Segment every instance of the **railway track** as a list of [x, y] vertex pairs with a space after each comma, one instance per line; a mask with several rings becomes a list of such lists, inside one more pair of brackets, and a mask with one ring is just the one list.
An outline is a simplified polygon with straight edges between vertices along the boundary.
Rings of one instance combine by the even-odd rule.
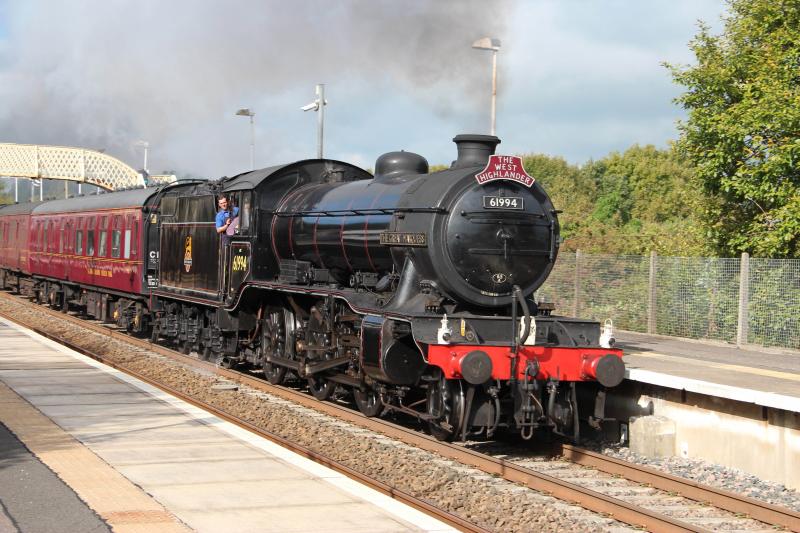
[[[574, 446], [562, 445], [559, 450], [565, 459], [560, 463], [511, 460], [478, 452], [463, 446], [440, 442], [419, 432], [382, 419], [366, 418], [360, 413], [337, 403], [320, 402], [308, 395], [287, 387], [275, 386], [248, 374], [226, 369], [128, 335], [111, 327], [54, 311], [6, 293], [0, 293], [0, 300], [30, 307], [34, 311], [128, 344], [138, 350], [153, 353], [178, 361], [184, 365], [242, 385], [304, 406], [441, 456], [478, 469], [488, 474], [543, 492], [622, 522], [653, 531], [708, 531], [723, 523], [726, 529], [748, 530], [768, 530], [779, 527], [800, 532], [800, 513], [641, 466], [614, 459]], [[201, 407], [354, 478], [465, 531], [484, 531], [481, 527], [456, 515], [439, 509], [427, 502], [374, 480], [334, 460], [242, 420], [238, 420], [214, 406], [191, 397], [150, 377], [130, 369], [84, 347], [78, 342], [65, 342], [58, 333], [18, 314], [14, 316], [2, 311], [1, 316], [137, 377]], [[620, 480], [639, 488], [626, 501], [615, 488]], [[675, 498], [692, 500], [685, 508], [698, 508], [702, 511], [693, 519], [690, 513], [682, 511]], [[721, 509], [731, 514], [722, 520], [709, 519], [709, 508]], [[600, 472], [606, 477], [596, 476], [586, 472]]]

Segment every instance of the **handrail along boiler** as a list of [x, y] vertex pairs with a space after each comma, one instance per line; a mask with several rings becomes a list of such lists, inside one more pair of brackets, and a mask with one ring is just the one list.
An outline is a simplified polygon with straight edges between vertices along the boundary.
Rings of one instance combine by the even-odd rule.
[[[598, 322], [551, 315], [551, 306], [535, 303], [534, 292], [544, 283], [558, 256], [559, 228], [556, 210], [540, 183], [523, 170], [520, 158], [493, 154], [500, 140], [494, 136], [460, 135], [454, 138], [459, 156], [447, 170], [431, 173], [423, 156], [403, 151], [384, 154], [376, 162], [374, 175], [345, 162], [323, 159], [305, 160], [254, 171], [216, 181], [188, 180], [154, 190], [102, 195], [110, 205], [104, 208], [100, 200], [76, 199], [0, 209], [0, 233], [11, 220], [24, 226], [24, 244], [32, 258], [45, 253], [62, 264], [55, 269], [8, 252], [8, 235], [0, 234], [0, 283], [62, 308], [78, 306], [91, 315], [171, 343], [226, 365], [249, 365], [262, 368], [268, 381], [280, 384], [290, 373], [308, 382], [310, 393], [322, 400], [349, 388], [359, 409], [370, 417], [396, 410], [422, 419], [437, 439], [492, 437], [501, 427], [531, 438], [540, 429], [578, 439], [581, 418], [597, 428], [604, 417], [605, 389], [619, 384], [625, 375], [620, 351], [602, 343]], [[92, 226], [92, 234], [109, 231], [117, 251], [124, 248], [128, 263], [114, 267], [114, 257], [87, 256], [88, 242], [76, 248], [77, 230], [84, 241]], [[216, 198], [223, 193], [239, 208], [232, 235], [218, 236], [214, 226]], [[78, 273], [88, 270], [101, 273], [102, 282]]]

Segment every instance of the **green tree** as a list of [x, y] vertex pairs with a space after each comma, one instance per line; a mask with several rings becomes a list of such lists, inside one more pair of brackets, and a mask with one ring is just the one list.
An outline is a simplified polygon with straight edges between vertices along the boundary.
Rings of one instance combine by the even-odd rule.
[[699, 33], [689, 44], [698, 62], [692, 66], [668, 65], [676, 82], [685, 87], [687, 91], [676, 100], [688, 111], [688, 119], [680, 124], [681, 136], [678, 147], [695, 163], [697, 175], [708, 196], [703, 212], [705, 224], [718, 253], [731, 254], [746, 251], [760, 256], [781, 257], [796, 257], [800, 249], [800, 4], [795, 0], [728, 0], [728, 13], [722, 35], [712, 35], [708, 27], [702, 24]]
[[561, 231], [561, 238], [567, 242], [567, 249], [574, 249], [575, 238], [585, 232], [586, 225], [590, 222], [586, 215], [592, 211], [596, 195], [596, 187], [594, 182], [586, 175], [580, 172], [578, 168], [566, 162], [563, 158], [549, 156], [541, 154], [522, 155], [524, 169], [542, 185], [550, 197], [555, 208], [560, 211], [559, 220]]
[[622, 153], [615, 152], [598, 161], [590, 161], [579, 168], [560, 158], [537, 154], [522, 156], [526, 171], [540, 181], [561, 213], [559, 217], [564, 250], [573, 251], [578, 248], [589, 253], [627, 254], [641, 255], [653, 250], [665, 255], [699, 255], [708, 253], [705, 237], [695, 214], [703, 204], [703, 196], [695, 182], [693, 167], [672, 150], [659, 150], [652, 146], [635, 146]]

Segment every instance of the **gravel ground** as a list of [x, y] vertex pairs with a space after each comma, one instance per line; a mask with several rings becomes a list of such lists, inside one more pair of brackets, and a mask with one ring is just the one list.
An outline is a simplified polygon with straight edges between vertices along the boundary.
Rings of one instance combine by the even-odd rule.
[[602, 454], [630, 462], [650, 466], [664, 472], [696, 481], [703, 484], [727, 490], [773, 504], [789, 508], [800, 513], [800, 493], [796, 490], [790, 489], [781, 484], [764, 480], [744, 471], [701, 460], [677, 457], [661, 458], [650, 458], [631, 452], [629, 448], [616, 444], [610, 445], [606, 444], [597, 448]]
[[235, 390], [215, 390], [218, 379], [118, 341], [60, 322], [42, 312], [17, 303], [0, 300], [0, 310], [13, 313], [22, 320], [35, 319], [37, 324], [54, 334], [88, 350], [106, 355], [115, 361], [262, 428], [321, 453], [351, 468], [436, 505], [492, 531], [514, 532], [541, 531], [636, 531], [621, 523], [524, 487], [508, 482], [438, 456], [406, 445], [268, 394], [242, 388]]

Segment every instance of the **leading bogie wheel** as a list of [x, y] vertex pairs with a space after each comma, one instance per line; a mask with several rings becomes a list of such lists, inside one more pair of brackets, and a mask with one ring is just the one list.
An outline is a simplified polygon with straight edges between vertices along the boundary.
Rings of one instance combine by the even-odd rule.
[[326, 400], [333, 396], [336, 388], [336, 383], [328, 380], [322, 377], [309, 377], [307, 378], [309, 390], [313, 396], [319, 400]]
[[355, 402], [360, 412], [368, 417], [375, 417], [380, 415], [383, 410], [383, 404], [379, 393], [374, 389], [370, 387], [365, 387], [363, 390], [359, 388], [354, 388], [353, 393]]
[[460, 434], [462, 427], [461, 423], [464, 409], [464, 391], [460, 380], [448, 380], [442, 377], [429, 383], [427, 394], [427, 414], [429, 415], [428, 428], [432, 436], [441, 441], [451, 441]]
[[285, 379], [287, 371], [287, 368], [282, 366], [271, 363], [265, 360], [263, 364], [263, 370], [265, 378], [270, 384], [279, 385], [283, 383]]

